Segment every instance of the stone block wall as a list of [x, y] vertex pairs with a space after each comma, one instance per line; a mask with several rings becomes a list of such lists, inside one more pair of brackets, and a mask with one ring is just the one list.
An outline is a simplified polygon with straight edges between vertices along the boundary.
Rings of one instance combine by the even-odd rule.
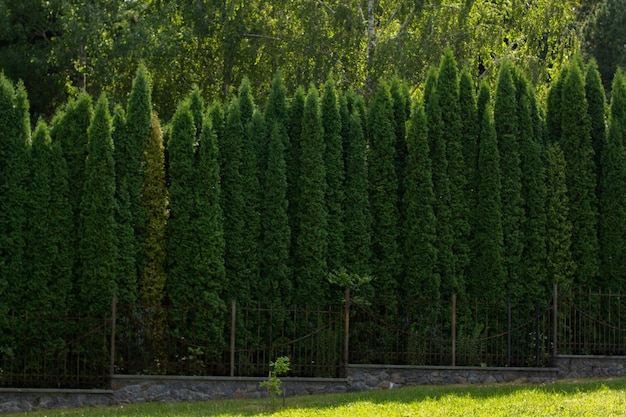
[[[281, 378], [287, 396], [298, 395], [353, 392], [380, 389], [391, 389], [413, 385], [456, 384], [537, 383], [553, 381], [560, 378], [574, 378], [616, 376], [626, 376], [626, 357], [592, 356], [561, 356], [554, 358], [554, 368], [506, 368], [472, 367], [406, 366], [378, 365], [350, 365], [346, 371], [348, 378]], [[122, 404], [146, 402], [201, 401], [232, 398], [260, 398], [266, 395], [259, 385], [266, 378], [221, 377], [130, 376], [124, 375], [114, 375], [111, 380], [111, 390], [63, 390], [41, 389], [0, 389], [0, 413], [17, 413], [40, 409]]]
[[626, 376], [626, 356], [605, 356], [583, 355], [558, 355], [553, 359], [554, 365], [559, 371], [559, 378], [575, 378], [598, 377], [615, 377]]
[[481, 367], [401, 366], [357, 365], [351, 365], [348, 370], [349, 390], [354, 391], [359, 391], [375, 389], [389, 389], [413, 385], [475, 384], [518, 383], [538, 383], [552, 381], [558, 378], [558, 370], [554, 368], [511, 368]]

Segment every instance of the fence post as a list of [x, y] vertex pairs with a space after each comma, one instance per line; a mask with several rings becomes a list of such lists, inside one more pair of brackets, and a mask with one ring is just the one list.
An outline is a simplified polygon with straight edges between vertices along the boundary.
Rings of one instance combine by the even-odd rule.
[[114, 294], [112, 298], [111, 317], [111, 327], [110, 350], [110, 364], [109, 373], [111, 379], [113, 375], [115, 368], [115, 347], [116, 325], [116, 295]]
[[558, 330], [558, 322], [557, 318], [558, 310], [558, 284], [554, 282], [553, 287], [553, 361], [556, 357], [558, 352], [557, 346]]
[[347, 371], [349, 360], [349, 327], [350, 305], [350, 289], [346, 287], [345, 294], [345, 316], [344, 339], [344, 371], [347, 377]]
[[541, 348], [540, 344], [544, 344], [543, 343], [540, 332], [540, 304], [539, 300], [536, 300], [535, 305], [535, 349], [536, 363], [536, 367], [540, 367], [540, 356]]
[[231, 302], [231, 324], [230, 347], [230, 377], [234, 377], [235, 348], [236, 332], [236, 301], [234, 298]]
[[511, 360], [511, 336], [512, 328], [511, 307], [511, 303], [509, 298], [507, 298], [507, 366], [510, 366]]
[[456, 307], [457, 297], [456, 293], [452, 293], [452, 298], [451, 325], [452, 351], [451, 366], [456, 366]]

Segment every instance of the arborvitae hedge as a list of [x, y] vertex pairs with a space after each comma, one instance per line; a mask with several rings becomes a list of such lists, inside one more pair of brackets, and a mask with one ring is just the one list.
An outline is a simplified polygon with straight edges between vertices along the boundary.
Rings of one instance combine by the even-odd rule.
[[299, 203], [295, 206], [298, 229], [293, 255], [294, 271], [295, 301], [300, 304], [324, 304], [328, 298], [328, 283], [327, 252], [328, 224], [325, 198], [326, 186], [326, 171], [324, 163], [324, 147], [323, 131], [319, 107], [319, 97], [317, 89], [311, 85], [306, 97], [302, 119], [302, 129], [300, 139], [300, 147], [301, 153], [297, 186]]
[[[502, 299], [505, 295], [506, 272], [505, 274], [502, 216], [500, 157], [498, 150], [495, 129], [492, 118], [491, 109], [488, 105], [481, 109], [481, 126], [479, 136], [478, 162], [476, 173], [476, 205], [473, 211], [473, 239], [469, 278], [467, 282], [467, 289], [468, 297], [491, 300]], [[484, 83], [481, 87], [480, 97], [484, 98], [489, 96], [487, 88]]]
[[417, 103], [414, 107], [407, 132], [407, 140], [408, 154], [406, 170], [406, 188], [404, 196], [404, 206], [406, 210], [406, 216], [402, 229], [405, 236], [402, 252], [402, 256], [404, 260], [405, 274], [401, 287], [402, 293], [411, 299], [438, 299], [440, 295], [440, 278], [436, 271], [436, 260], [437, 256], [436, 243], [436, 220], [433, 207], [435, 203], [432, 180], [431, 165], [428, 149], [428, 133], [427, 121], [423, 106]]
[[368, 124], [370, 128], [369, 145], [367, 158], [368, 162], [368, 173], [370, 204], [372, 219], [372, 270], [375, 278], [372, 283], [378, 296], [385, 297], [391, 297], [395, 295], [398, 287], [398, 281], [401, 271], [401, 260], [398, 242], [399, 221], [398, 202], [398, 180], [395, 170], [395, 145], [396, 141], [393, 103], [389, 88], [386, 84], [381, 83], [369, 107]]
[[327, 247], [327, 262], [329, 271], [336, 271], [345, 266], [345, 242], [344, 226], [345, 222], [344, 207], [345, 192], [344, 187], [345, 175], [343, 141], [341, 135], [341, 119], [338, 98], [334, 86], [334, 80], [330, 77], [324, 86], [321, 101], [321, 117], [324, 136], [324, 162], [326, 170], [326, 190], [325, 194], [328, 228]]
[[613, 80], [613, 85], [611, 93], [611, 104], [609, 114], [609, 124], [608, 133], [602, 153], [601, 168], [601, 193], [599, 203], [600, 210], [598, 235], [600, 244], [600, 250], [602, 263], [600, 284], [601, 288], [613, 290], [624, 290], [623, 278], [626, 274], [626, 259], [623, 255], [626, 251], [626, 110], [626, 80], [623, 72], [619, 70]]
[[500, 156], [501, 176], [502, 222], [505, 251], [504, 255], [505, 269], [507, 277], [506, 286], [509, 298], [516, 299], [523, 293], [524, 283], [521, 278], [521, 259], [523, 251], [523, 237], [522, 225], [524, 218], [519, 148], [519, 123], [516, 91], [512, 75], [511, 63], [505, 63], [500, 72], [495, 94], [494, 119]]
[[116, 279], [118, 253], [115, 216], [115, 167], [113, 155], [113, 143], [111, 135], [111, 119], [106, 96], [102, 95], [97, 102], [93, 119], [88, 131], [88, 154], [85, 164], [85, 186], [80, 208], [79, 249], [80, 272], [77, 285], [77, 296], [80, 311], [99, 318], [110, 309], [112, 295], [117, 292]]
[[[136, 301], [136, 270], [141, 271], [141, 301], [152, 303], [223, 305], [228, 299], [319, 304], [334, 299], [328, 292], [327, 273], [345, 266], [349, 273], [372, 274], [378, 296], [403, 294], [423, 298], [464, 294], [502, 298], [507, 287], [514, 300], [541, 297], [553, 281], [569, 286], [577, 270], [576, 285], [620, 288], [622, 242], [620, 220], [623, 201], [623, 141], [619, 140], [623, 76], [618, 75], [609, 120], [610, 140], [604, 140], [604, 98], [593, 62], [586, 67], [586, 81], [579, 61], [564, 69], [548, 95], [545, 123], [532, 89], [510, 63], [502, 64], [492, 119], [487, 89], [475, 99], [473, 81], [466, 71], [459, 76], [451, 51], [447, 51], [438, 70], [431, 71], [407, 131], [408, 88], [397, 79], [388, 88], [384, 82], [369, 104], [353, 92], [339, 93], [331, 80], [324, 87], [321, 101], [315, 88], [287, 93], [277, 75], [263, 112], [255, 107], [249, 83], [243, 81], [238, 96], [225, 109], [217, 101], [206, 112], [201, 91], [196, 88], [166, 128], [168, 145], [166, 156], [156, 119], [151, 118], [149, 80], [141, 65], [126, 110], [117, 105], [113, 122], [103, 98], [94, 117], [90, 96], [81, 94], [53, 119], [49, 140], [42, 124], [31, 140], [25, 91], [2, 78], [0, 97], [0, 205], [0, 254], [2, 310], [62, 311], [79, 308], [99, 315], [108, 310], [113, 290], [124, 303]], [[189, 316], [176, 330], [193, 329], [202, 318]], [[141, 201], [141, 209], [132, 209], [136, 197]]]
[[165, 179], [165, 161], [164, 146], [160, 122], [156, 114], [152, 114], [151, 135], [146, 145], [144, 161], [145, 161], [141, 200], [146, 216], [146, 222], [141, 238], [145, 263], [141, 270], [139, 285], [140, 291], [140, 299], [143, 304], [150, 306], [157, 306], [162, 303], [166, 281], [166, 271], [165, 267], [166, 253], [165, 230], [168, 216], [167, 205], [168, 197]]
[[560, 112], [562, 116], [560, 144], [566, 159], [566, 180], [570, 207], [569, 214], [573, 226], [571, 251], [578, 265], [576, 275], [576, 283], [581, 286], [591, 286], [595, 283], [599, 273], [599, 251], [597, 235], [598, 213], [596, 194], [596, 181], [593, 150], [590, 133], [590, 122], [588, 112], [588, 106], [585, 95], [584, 81], [580, 60], [575, 60], [568, 68], [563, 84]]

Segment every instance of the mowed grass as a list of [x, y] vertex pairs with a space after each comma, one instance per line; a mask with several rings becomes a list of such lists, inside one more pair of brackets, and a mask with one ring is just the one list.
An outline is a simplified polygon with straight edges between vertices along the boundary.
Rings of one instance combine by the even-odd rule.
[[78, 409], [50, 410], [29, 413], [15, 414], [4, 416], [84, 416], [88, 417], [113, 416], [166, 416], [171, 417], [214, 416], [334, 417], [353, 416], [357, 417], [454, 416], [601, 416], [626, 416], [626, 378], [585, 381], [567, 381], [550, 384], [534, 385], [445, 386], [421, 386], [390, 390], [334, 395], [287, 397], [285, 407], [279, 399], [273, 410], [267, 408], [266, 400], [231, 400], [200, 402], [136, 404], [112, 407], [99, 407]]

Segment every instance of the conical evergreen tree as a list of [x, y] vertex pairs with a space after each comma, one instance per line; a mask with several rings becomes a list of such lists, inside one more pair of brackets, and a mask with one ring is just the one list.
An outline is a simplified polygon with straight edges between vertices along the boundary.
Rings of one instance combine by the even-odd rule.
[[217, 139], [213, 130], [210, 117], [205, 115], [196, 153], [196, 160], [194, 190], [195, 200], [193, 226], [195, 231], [196, 249], [194, 268], [194, 273], [198, 280], [199, 286], [194, 289], [201, 297], [201, 304], [215, 307], [223, 305], [220, 295], [226, 288], [224, 222], [224, 218], [220, 202], [220, 172]]
[[243, 220], [245, 233], [244, 240], [245, 245], [244, 250], [243, 269], [251, 286], [259, 280], [260, 266], [259, 250], [260, 236], [260, 201], [261, 195], [258, 163], [257, 158], [257, 149], [259, 138], [265, 135], [265, 129], [258, 130], [258, 121], [253, 120], [255, 110], [249, 83], [245, 79], [240, 89], [238, 102], [242, 125], [244, 129], [241, 145], [241, 159], [240, 172], [242, 179], [242, 193], [244, 200]]
[[233, 100], [228, 107], [223, 139], [219, 144], [220, 153], [221, 201], [224, 217], [225, 261], [227, 287], [225, 296], [246, 303], [250, 298], [250, 283], [245, 258], [247, 254], [245, 212], [245, 198], [243, 193], [242, 160], [242, 143], [244, 135], [244, 130], [241, 120], [237, 98]]
[[436, 270], [436, 259], [437, 255], [436, 246], [436, 220], [433, 208], [435, 201], [433, 190], [429, 153], [426, 115], [422, 106], [415, 105], [407, 132], [407, 140], [408, 152], [405, 201], [406, 213], [403, 229], [406, 235], [403, 248], [403, 257], [405, 261], [405, 277], [402, 287], [404, 295], [411, 299], [418, 299], [435, 300], [440, 298], [440, 280]]
[[588, 105], [588, 110], [590, 125], [590, 130], [591, 142], [595, 158], [594, 170], [598, 183], [598, 188], [595, 193], [599, 199], [600, 191], [600, 183], [602, 154], [602, 150], [606, 140], [606, 126], [605, 113], [606, 99], [602, 82], [596, 61], [593, 58], [588, 64], [586, 68], [585, 85], [585, 93]]
[[92, 97], [85, 93], [80, 93], [76, 100], [71, 100], [66, 104], [65, 108], [54, 117], [50, 131], [52, 142], [60, 145], [62, 156], [67, 165], [68, 199], [72, 212], [72, 227], [69, 234], [70, 252], [72, 259], [72, 283], [77, 283], [80, 271], [78, 256], [78, 240], [80, 220], [80, 204], [84, 190], [85, 174], [85, 162], [87, 155], [88, 140], [87, 131], [93, 116]]
[[293, 295], [289, 266], [290, 232], [287, 214], [288, 203], [286, 197], [287, 188], [286, 167], [284, 152], [285, 134], [285, 126], [274, 120], [269, 139], [267, 168], [265, 172], [263, 195], [262, 237], [261, 254], [261, 282], [257, 285], [256, 301], [263, 301], [275, 306], [290, 302]]
[[597, 235], [598, 212], [597, 214], [596, 183], [593, 149], [591, 142], [588, 107], [585, 95], [584, 82], [579, 62], [575, 60], [568, 68], [563, 84], [562, 93], [562, 106], [561, 111], [562, 119], [560, 144], [566, 159], [566, 177], [570, 209], [569, 214], [573, 227], [571, 252], [578, 265], [576, 275], [575, 284], [586, 287], [595, 285], [599, 272], [599, 251]]
[[501, 179], [502, 223], [505, 252], [504, 257], [504, 265], [507, 278], [506, 282], [507, 296], [516, 301], [523, 293], [524, 283], [522, 279], [522, 258], [524, 238], [522, 228], [524, 218], [519, 147], [519, 125], [516, 90], [513, 80], [511, 64], [507, 63], [501, 68], [496, 89], [494, 112], [494, 120], [500, 157]]
[[[144, 261], [141, 251], [141, 237], [146, 221], [146, 214], [141, 201], [141, 194], [144, 171], [144, 152], [151, 135], [152, 112], [151, 89], [151, 83], [145, 66], [142, 62], [138, 67], [129, 98], [126, 111], [127, 121], [125, 128], [125, 136], [123, 152], [124, 156], [116, 159], [116, 172], [119, 177], [118, 184], [123, 182], [127, 183], [131, 219], [130, 223], [134, 237], [134, 248], [136, 252], [136, 262], [138, 266], [142, 266]], [[116, 155], [120, 155], [119, 145], [116, 140]], [[124, 167], [118, 167], [121, 163]]]
[[146, 144], [145, 155], [145, 162], [141, 201], [146, 214], [146, 222], [142, 237], [145, 264], [141, 271], [139, 284], [140, 290], [140, 298], [144, 305], [151, 306], [160, 306], [164, 298], [166, 279], [165, 263], [166, 253], [165, 230], [168, 216], [167, 205], [168, 196], [165, 180], [165, 163], [164, 146], [160, 122], [156, 114], [152, 115], [151, 136]]
[[546, 108], [546, 123], [547, 135], [546, 140], [548, 143], [552, 143], [560, 141], [562, 134], [562, 109], [563, 85], [568, 71], [568, 67], [564, 65], [556, 81], [552, 84], [548, 94]]
[[327, 263], [327, 215], [325, 199], [326, 185], [326, 172], [324, 162], [324, 148], [323, 131], [319, 108], [319, 96], [315, 87], [311, 85], [306, 97], [302, 121], [302, 129], [300, 141], [301, 151], [300, 168], [297, 188], [299, 192], [296, 207], [299, 234], [295, 242], [294, 255], [294, 272], [295, 300], [297, 304], [323, 304], [328, 300]]
[[[300, 184], [301, 168], [301, 158], [302, 152], [301, 148], [302, 128], [306, 91], [301, 87], [297, 89], [293, 99], [288, 109], [288, 118], [282, 119], [287, 129], [287, 134], [286, 138], [288, 141], [285, 145], [285, 157], [287, 168], [287, 184], [288, 214], [291, 233], [291, 254], [292, 262], [295, 262], [295, 250], [299, 234], [302, 208], [299, 207], [301, 194]], [[271, 114], [267, 117], [268, 126], [273, 125]], [[295, 264], [291, 264], [293, 268], [295, 272]]]
[[104, 93], [97, 102], [93, 119], [88, 130], [88, 154], [85, 165], [85, 187], [80, 207], [81, 219], [79, 238], [79, 255], [81, 270], [78, 282], [77, 296], [81, 310], [93, 317], [101, 317], [110, 308], [111, 296], [117, 292], [116, 283], [117, 262], [118, 258], [115, 215], [115, 167], [113, 153], [113, 141], [111, 135], [111, 118], [108, 108], [108, 101]]
[[336, 271], [345, 266], [344, 226], [345, 222], [344, 207], [345, 192], [344, 185], [345, 175], [343, 143], [341, 135], [341, 119], [338, 100], [333, 79], [329, 78], [324, 86], [321, 102], [321, 116], [325, 145], [324, 162], [326, 169], [326, 191], [325, 195], [328, 226], [328, 238], [327, 242], [328, 248], [327, 262], [329, 271]]
[[130, 167], [135, 165], [129, 161], [135, 158], [130, 156], [134, 153], [126, 127], [127, 127], [123, 109], [119, 105], [114, 108], [112, 135], [114, 146], [114, 156], [116, 172], [115, 213], [116, 230], [115, 234], [117, 238], [118, 253], [116, 277], [118, 301], [124, 304], [132, 304], [136, 302], [138, 295], [138, 272], [137, 267], [139, 251], [138, 240], [135, 235], [131, 196], [131, 184], [135, 185], [135, 179], [130, 176], [142, 174], [136, 172], [131, 175]]
[[465, 164], [466, 174], [467, 179], [466, 183], [465, 194], [467, 200], [468, 210], [471, 213], [475, 206], [476, 202], [475, 188], [478, 157], [478, 133], [480, 129], [480, 123], [478, 117], [476, 98], [473, 82], [468, 71], [464, 70], [460, 73], [459, 84], [459, 117], [461, 121], [461, 139], [463, 155], [463, 160]]
[[602, 153], [602, 175], [600, 205], [600, 218], [598, 235], [600, 244], [601, 261], [601, 280], [597, 283], [602, 289], [624, 290], [623, 278], [626, 274], [626, 260], [623, 255], [626, 251], [626, 107], [626, 77], [622, 71], [618, 71], [614, 77], [611, 98], [608, 135]]
[[[491, 109], [489, 105], [481, 109], [482, 119], [479, 141], [478, 160], [476, 175], [476, 206], [473, 213], [474, 237], [472, 248], [472, 260], [467, 288], [469, 297], [490, 300], [499, 300], [505, 296], [506, 273], [504, 267], [504, 254], [502, 220], [500, 157], [497, 144], [495, 128], [492, 119]], [[480, 97], [489, 96], [487, 85], [483, 84], [480, 91]]]
[[178, 106], [171, 123], [171, 132], [167, 147], [169, 159], [169, 187], [168, 191], [169, 211], [169, 218], [166, 228], [167, 271], [166, 295], [173, 306], [189, 306], [198, 303], [200, 295], [193, 290], [200, 286], [195, 282], [196, 278], [193, 273], [193, 266], [196, 261], [194, 249], [195, 230], [193, 226], [195, 202], [194, 185], [195, 175], [194, 162], [195, 128], [189, 101], [184, 101]]
[[378, 296], [385, 297], [395, 296], [401, 271], [401, 261], [398, 244], [399, 217], [397, 197], [398, 193], [398, 181], [395, 170], [395, 147], [396, 139], [394, 123], [393, 103], [389, 88], [386, 84], [381, 83], [370, 105], [368, 117], [370, 129], [368, 161], [368, 171], [370, 206], [372, 217], [372, 257], [373, 273], [376, 278], [372, 283]]
[[522, 189], [522, 197], [525, 202], [525, 220], [522, 226], [522, 235], [524, 239], [524, 247], [522, 257], [522, 279], [523, 284], [521, 297], [525, 300], [535, 300], [544, 295], [551, 285], [547, 277], [546, 260], [546, 221], [545, 203], [547, 195], [544, 165], [541, 158], [542, 150], [541, 132], [534, 122], [538, 115], [532, 113], [538, 110], [534, 106], [534, 94], [521, 72], [515, 74], [518, 109], [518, 115], [520, 124], [519, 147]]
[[54, 294], [50, 292], [55, 277], [51, 276], [53, 256], [56, 249], [53, 243], [52, 231], [48, 224], [49, 217], [54, 217], [54, 213], [50, 212], [50, 204], [52, 192], [51, 185], [51, 147], [50, 138], [47, 126], [44, 121], [39, 121], [34, 132], [31, 155], [32, 170], [29, 180], [29, 199], [28, 203], [29, 211], [27, 227], [28, 234], [26, 241], [28, 249], [25, 259], [25, 265], [27, 266], [28, 284], [20, 295], [22, 309], [30, 314], [34, 313], [48, 315], [53, 313]]
[[456, 281], [452, 290], [461, 296], [464, 292], [466, 270], [469, 260], [469, 219], [468, 202], [465, 195], [467, 183], [467, 173], [463, 157], [462, 130], [460, 115], [458, 69], [450, 48], [446, 50], [440, 64], [436, 87], [442, 119], [442, 140], [446, 145], [447, 171], [450, 190], [450, 202], [451, 226], [453, 233], [452, 249], [454, 258], [454, 266], [453, 273]]
[[367, 167], [366, 157], [367, 153], [367, 144], [362, 127], [362, 116], [358, 110], [354, 110], [348, 120], [347, 129], [344, 133], [350, 140], [344, 140], [346, 157], [346, 175], [345, 182], [346, 186], [345, 199], [345, 247], [346, 259], [345, 266], [346, 270], [359, 275], [366, 275], [370, 273], [371, 243], [371, 218], [368, 194]]
[[558, 141], [548, 145], [545, 157], [546, 164], [547, 194], [548, 198], [546, 202], [547, 231], [546, 236], [548, 278], [554, 283], [558, 284], [561, 290], [566, 290], [572, 286], [576, 265], [572, 257], [571, 248], [572, 224], [569, 218], [569, 202], [567, 194], [566, 177], [565, 178], [566, 162]]
[[434, 213], [437, 220], [436, 230], [437, 234], [437, 269], [441, 282], [441, 294], [447, 297], [454, 293], [457, 286], [456, 277], [454, 273], [454, 258], [452, 250], [453, 236], [450, 207], [450, 188], [448, 174], [448, 162], [446, 154], [446, 144], [443, 140], [441, 110], [439, 106], [439, 100], [436, 88], [437, 80], [437, 71], [433, 69], [429, 72], [426, 82], [424, 94], [424, 105], [428, 126], [429, 152], [432, 168], [433, 191], [435, 195]]
[[28, 280], [25, 261], [27, 220], [28, 189], [30, 132], [29, 108], [25, 90], [20, 84], [16, 88], [4, 75], [0, 74], [0, 150], [0, 286], [0, 292], [7, 308], [19, 310], [21, 303], [20, 296], [27, 286]]

